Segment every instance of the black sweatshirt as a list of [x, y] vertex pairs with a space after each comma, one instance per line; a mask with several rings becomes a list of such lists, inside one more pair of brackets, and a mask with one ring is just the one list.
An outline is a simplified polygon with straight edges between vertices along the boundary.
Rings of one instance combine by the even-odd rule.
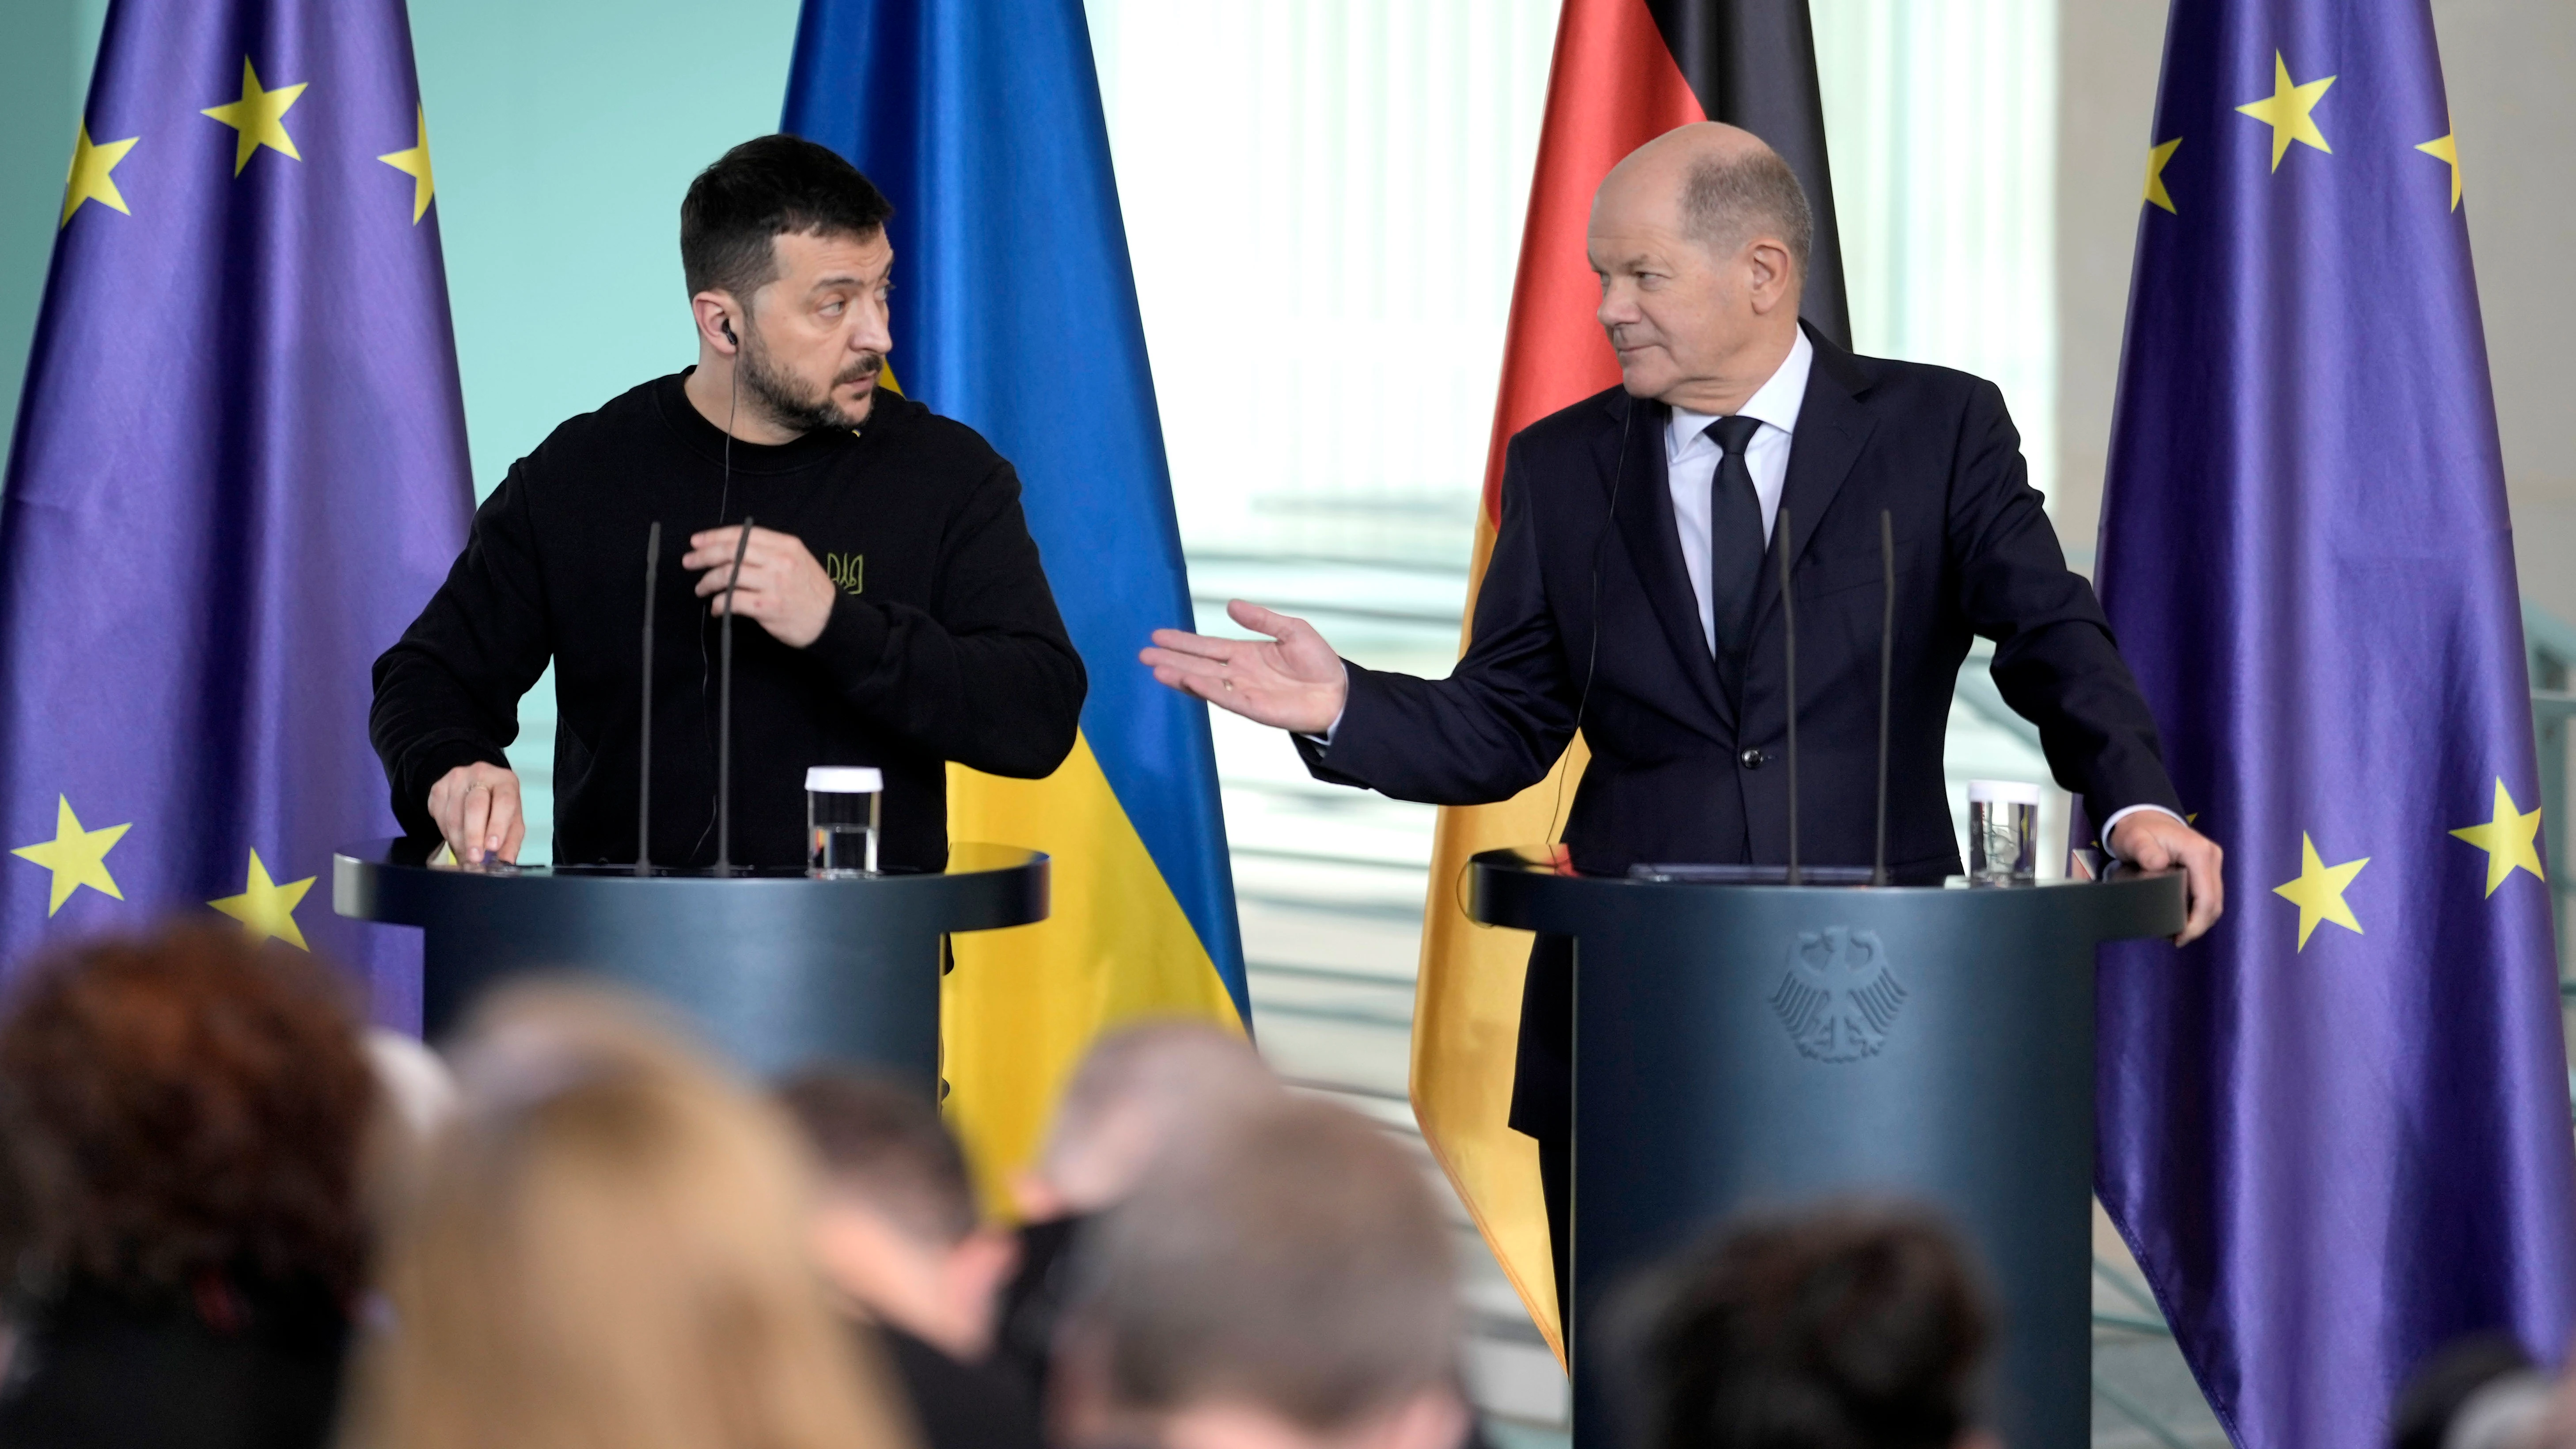
[[746, 618], [734, 624], [732, 861], [791, 867], [805, 863], [803, 772], [815, 765], [874, 765], [885, 771], [881, 860], [891, 868], [938, 869], [946, 855], [944, 761], [1023, 779], [1048, 775], [1070, 752], [1087, 683], [1023, 519], [1017, 474], [975, 431], [883, 390], [862, 430], [823, 430], [775, 447], [732, 441], [730, 498], [724, 480], [725, 435], [690, 405], [679, 373], [647, 383], [557, 428], [477, 510], [466, 550], [404, 638], [375, 663], [371, 733], [405, 831], [434, 836], [426, 795], [450, 768], [476, 762], [501, 764], [517, 730], [516, 703], [553, 660], [559, 709], [554, 771], [557, 862], [629, 862], [636, 856], [644, 557], [650, 522], [663, 523], [655, 613], [652, 856], [657, 864], [703, 865], [714, 861], [718, 624], [680, 563], [694, 531], [744, 519], [798, 537], [842, 589], [823, 634], [799, 651]]

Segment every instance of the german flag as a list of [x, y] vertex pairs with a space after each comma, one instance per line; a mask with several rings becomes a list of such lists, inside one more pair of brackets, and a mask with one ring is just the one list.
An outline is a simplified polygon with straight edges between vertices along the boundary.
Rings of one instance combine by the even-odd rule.
[[[1506, 339], [1499, 395], [1473, 555], [1467, 617], [1496, 539], [1506, 443], [1519, 429], [1620, 381], [1616, 359], [1594, 317], [1599, 287], [1586, 262], [1585, 235], [1592, 195], [1602, 178], [1627, 153], [1673, 127], [1712, 119], [1757, 133], [1792, 165], [1810, 196], [1817, 231], [1801, 314], [1828, 337], [1848, 344], [1849, 328], [1807, 0], [1564, 0]], [[1524, 971], [1532, 940], [1527, 933], [1478, 927], [1464, 913], [1460, 879], [1474, 853], [1558, 838], [1558, 802], [1568, 798], [1589, 754], [1579, 736], [1546, 779], [1506, 803], [1440, 811], [1426, 914], [1414, 1031], [1410, 1094], [1427, 1141], [1562, 1363], [1564, 1352], [1535, 1143], [1507, 1126]]]

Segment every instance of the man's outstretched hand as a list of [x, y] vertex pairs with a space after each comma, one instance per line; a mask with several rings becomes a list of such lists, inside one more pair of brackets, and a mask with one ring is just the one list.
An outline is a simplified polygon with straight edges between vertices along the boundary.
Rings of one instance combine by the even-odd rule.
[[2183, 946], [2207, 933], [2223, 912], [2222, 849], [2186, 823], [2159, 810], [2140, 809], [2121, 820], [2108, 843], [2113, 853], [2129, 864], [2148, 871], [2181, 868], [2186, 874], [2188, 914], [2184, 929], [2173, 941]]
[[1347, 673], [1337, 653], [1308, 622], [1236, 599], [1228, 604], [1228, 616], [1241, 627], [1271, 637], [1267, 640], [1232, 640], [1167, 629], [1154, 631], [1151, 645], [1138, 656], [1160, 683], [1198, 697], [1257, 722], [1305, 734], [1325, 733], [1340, 718], [1347, 695]]

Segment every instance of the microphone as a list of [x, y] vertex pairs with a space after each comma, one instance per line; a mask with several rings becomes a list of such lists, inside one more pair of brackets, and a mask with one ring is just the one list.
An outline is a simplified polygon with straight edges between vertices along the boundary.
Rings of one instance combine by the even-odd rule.
[[1881, 650], [1879, 731], [1876, 788], [1876, 845], [1871, 883], [1875, 887], [1889, 884], [1886, 862], [1888, 802], [1888, 766], [1890, 739], [1892, 686], [1892, 641], [1895, 613], [1895, 560], [1892, 536], [1892, 512], [1882, 509], [1881, 518], [1883, 609]]
[[640, 729], [640, 755], [638, 851], [633, 872], [640, 877], [650, 875], [649, 848], [652, 742], [652, 720], [655, 617], [659, 550], [662, 526], [659, 520], [652, 521], [648, 536], [641, 651], [642, 673]]
[[718, 878], [731, 875], [729, 855], [731, 694], [733, 654], [734, 595], [754, 521], [748, 514], [741, 525], [736, 552], [723, 594], [723, 617], [721, 622], [719, 704], [717, 814], [717, 855], [714, 870]]
[[[1567, 749], [1571, 749], [1573, 736], [1581, 731], [1596, 671], [1601, 630], [1599, 608], [1601, 567], [1609, 534], [1616, 525], [1616, 513], [1637, 412], [1644, 406], [1644, 400], [1630, 396], [1624, 411], [1621, 442], [1611, 482], [1607, 517], [1596, 537], [1590, 572], [1590, 626], [1585, 673]], [[1551, 805], [1548, 836], [1552, 845], [1559, 831], [1558, 816], [1563, 804], [1565, 777], [1559, 774], [1555, 801]]]
[[1791, 544], [1791, 514], [1784, 499], [1776, 514], [1775, 533], [1778, 542], [1780, 598], [1784, 622], [1787, 702], [1786, 757], [1788, 776], [1788, 851], [1786, 881], [1792, 887], [1802, 884], [1799, 844], [1799, 760], [1797, 726], [1798, 700], [1796, 666], [1796, 634], [1794, 608], [1790, 579], [1793, 552]]

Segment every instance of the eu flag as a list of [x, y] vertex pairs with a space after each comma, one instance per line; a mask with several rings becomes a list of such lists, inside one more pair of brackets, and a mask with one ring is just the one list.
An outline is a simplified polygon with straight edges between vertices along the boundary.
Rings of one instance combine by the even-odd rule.
[[1154, 628], [1193, 624], [1157, 409], [1082, 0], [805, 0], [792, 61], [783, 128], [832, 147], [864, 171], [893, 201], [892, 369], [910, 395], [982, 432], [1021, 473], [1026, 513], [1065, 621], [1092, 679], [1074, 752], [1051, 778], [1029, 783], [950, 768], [949, 835], [1032, 846], [1054, 856], [1052, 918], [1038, 926], [958, 937], [943, 1010], [950, 1117], [986, 1168], [1015, 1167], [1033, 1151], [1057, 1088], [1098, 1030], [1125, 1017], [1185, 1015], [1241, 1029], [1249, 1008], [1206, 706], [1158, 686], [1134, 658]]
[[2175, 0], [2151, 145], [2102, 528], [2100, 593], [2156, 714], [2181, 797], [2227, 853], [2227, 916], [2205, 942], [2183, 951], [2136, 943], [2104, 953], [2099, 1000], [2099, 1192], [2145, 1269], [2200, 1383], [2237, 1444], [2262, 1449], [2382, 1443], [2393, 1393], [2425, 1354], [2464, 1332], [2500, 1329], [2554, 1358], [2576, 1313], [2576, 1184], [2530, 711], [2507, 510], [2461, 180], [2427, 0]]
[[0, 509], [0, 850], [0, 962], [15, 963], [48, 935], [140, 928], [165, 911], [224, 912], [246, 928], [368, 969], [380, 1020], [417, 1023], [417, 945], [331, 915], [328, 882], [334, 845], [395, 829], [366, 731], [370, 661], [397, 636], [460, 549], [471, 493], [427, 138], [402, 0], [114, 0], [75, 147]]

